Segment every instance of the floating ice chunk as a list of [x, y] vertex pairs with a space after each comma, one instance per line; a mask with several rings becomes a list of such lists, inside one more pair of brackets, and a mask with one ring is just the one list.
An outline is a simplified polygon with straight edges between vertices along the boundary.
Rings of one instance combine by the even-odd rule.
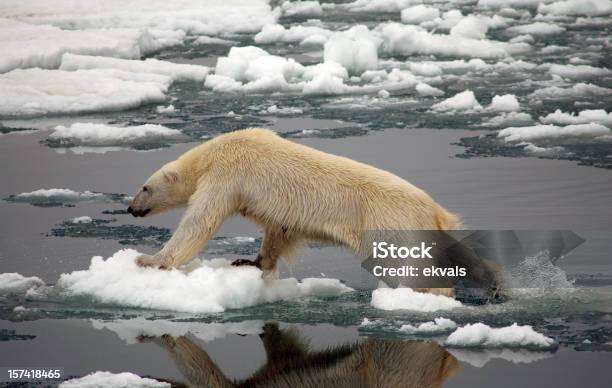
[[333, 34], [324, 46], [324, 61], [338, 63], [347, 69], [350, 73], [359, 74], [366, 70], [372, 70], [377, 67], [378, 57], [377, 47], [380, 42], [364, 25], [352, 26], [349, 30]]
[[112, 126], [104, 124], [88, 123], [84, 123], [76, 122], [67, 127], [63, 126], [58, 126], [54, 128], [54, 132], [50, 135], [48, 139], [51, 143], [68, 144], [71, 146], [98, 146], [133, 145], [143, 143], [153, 143], [168, 140], [175, 140], [185, 138], [180, 131], [155, 124], [146, 124], [137, 126], [123, 127]]
[[317, 1], [300, 1], [294, 2], [286, 1], [282, 3], [281, 8], [283, 12], [283, 15], [288, 16], [300, 15], [303, 16], [318, 16], [322, 14], [323, 10], [320, 3]]
[[348, 9], [352, 11], [361, 12], [397, 12], [410, 6], [415, 4], [415, 0], [357, 0], [349, 3], [343, 4], [342, 3], [342, 7]]
[[0, 295], [4, 295], [14, 293], [22, 293], [26, 292], [30, 289], [40, 287], [46, 284], [39, 278], [35, 276], [31, 277], [25, 277], [18, 273], [0, 273]]
[[56, 287], [65, 295], [87, 295], [103, 303], [110, 303], [125, 306], [196, 313], [208, 313], [221, 312], [227, 309], [240, 308], [281, 300], [291, 300], [307, 296], [334, 296], [353, 290], [335, 279], [304, 279], [300, 282], [293, 278], [265, 281], [260, 270], [253, 267], [233, 267], [228, 260], [194, 261], [186, 271], [177, 269], [166, 271], [149, 268], [139, 268], [134, 261], [139, 253], [131, 249], [125, 249], [117, 252], [106, 260], [99, 256], [92, 258], [89, 269], [61, 275]]
[[300, 25], [292, 26], [288, 29], [279, 24], [268, 24], [263, 27], [261, 31], [254, 36], [254, 41], [259, 44], [264, 43], [282, 42], [289, 43], [298, 42], [302, 44], [324, 44], [334, 32], [320, 27], [312, 26], [304, 26]]
[[174, 113], [176, 109], [175, 109], [174, 105], [170, 104], [171, 105], [165, 106], [161, 105], [156, 107], [156, 112], [162, 114]]
[[327, 74], [343, 79], [348, 79], [349, 75], [347, 69], [338, 63], [330, 61], [322, 63], [308, 66], [304, 68], [304, 72], [301, 77], [306, 80], [310, 80], [314, 79], [318, 75]]
[[446, 318], [441, 317], [439, 318], [435, 318], [434, 321], [427, 322], [420, 324], [416, 327], [412, 325], [402, 325], [399, 330], [406, 333], [410, 334], [429, 335], [438, 335], [446, 333], [456, 329], [458, 325], [453, 321]]
[[73, 218], [71, 222], [75, 224], [85, 224], [90, 223], [94, 220], [91, 217], [87, 216], [83, 216], [79, 217]]
[[288, 59], [278, 56], [271, 55], [264, 50], [253, 46], [248, 46], [244, 47], [232, 47], [229, 52], [227, 57], [222, 57], [218, 59], [215, 71], [215, 75], [225, 76], [238, 81], [255, 81], [262, 78], [280, 76], [286, 81], [290, 80], [300, 75], [304, 71], [304, 67], [292, 59]]
[[437, 88], [431, 86], [425, 83], [419, 83], [416, 87], [416, 89], [419, 94], [419, 95], [426, 96], [433, 96], [435, 97], [444, 95], [444, 91], [441, 90]]
[[460, 347], [512, 347], [517, 348], [522, 347], [527, 348], [550, 349], [556, 346], [554, 340], [535, 331], [530, 325], [520, 326], [515, 323], [511, 326], [499, 328], [492, 328], [485, 324], [480, 323], [466, 325], [457, 329], [445, 341], [445, 346]]
[[478, 102], [472, 90], [466, 90], [460, 93], [459, 93], [454, 96], [433, 105], [431, 109], [439, 111], [459, 111], [478, 110], [483, 108]]
[[288, 115], [299, 114], [303, 113], [303, 109], [302, 108], [292, 107], [284, 107], [280, 108], [276, 105], [273, 105], [265, 109], [265, 113], [273, 114], [278, 115]]
[[432, 77], [444, 74], [442, 68], [434, 63], [428, 62], [421, 62], [419, 63], [415, 62], [411, 62], [409, 65], [410, 71], [416, 74], [426, 76]]
[[84, 70], [70, 71], [34, 69], [22, 70], [18, 69], [4, 74], [0, 74], [0, 116], [36, 116], [50, 114], [69, 114], [98, 111], [122, 110], [138, 106], [146, 103], [161, 102], [165, 100], [165, 95], [171, 82], [171, 77], [154, 74], [135, 73], [109, 69]]
[[603, 77], [612, 75], [612, 70], [605, 68], [595, 67], [587, 65], [562, 65], [554, 64], [550, 66], [549, 73], [560, 76], [565, 78], [578, 79], [592, 78]]
[[303, 87], [303, 94], [341, 94], [347, 92], [347, 87], [344, 83], [342, 78], [336, 76], [328, 73], [324, 73], [317, 75]]
[[520, 105], [515, 95], [511, 94], [506, 94], [501, 96], [497, 95], [493, 97], [491, 104], [486, 109], [498, 112], [515, 112], [520, 110]]
[[542, 100], [546, 99], [560, 99], [581, 97], [588, 96], [603, 96], [612, 94], [612, 89], [586, 83], [578, 83], [566, 88], [555, 86], [548, 87], [536, 90], [530, 95]]
[[590, 124], [577, 124], [564, 126], [564, 127], [552, 125], [540, 125], [524, 127], [511, 127], [500, 130], [497, 136], [507, 142], [528, 141], [547, 139], [572, 138], [595, 138], [612, 134], [612, 130], [600, 124], [588, 123]]
[[125, 372], [116, 374], [104, 371], [98, 371], [85, 376], [65, 381], [59, 384], [59, 388], [167, 388], [172, 387], [170, 383], [163, 382], [148, 378], [144, 378], [129, 372]]
[[182, 0], [179, 4], [162, 1], [140, 0], [132, 0], [128, 2], [121, 0], [107, 0], [102, 3], [76, 2], [72, 0], [57, 0], [50, 4], [43, 4], [36, 0], [4, 0], [2, 12], [4, 16], [36, 24], [49, 24], [71, 30], [99, 28], [113, 29], [125, 27], [141, 30], [147, 29], [154, 35], [170, 40], [175, 40], [177, 35], [191, 34], [196, 35], [216, 35], [238, 33], [254, 33], [260, 30], [263, 25], [274, 22], [280, 15], [280, 10], [273, 10], [267, 0], [242, 0], [222, 1]]
[[397, 23], [385, 23], [378, 26], [375, 30], [383, 39], [382, 48], [388, 52], [408, 55], [413, 54], [434, 54], [454, 56], [479, 57], [489, 58], [494, 57], [504, 57], [510, 54], [525, 52], [531, 48], [527, 43], [509, 43], [483, 39], [475, 39], [457, 35], [448, 35], [431, 33], [418, 26], [404, 25]]
[[524, 126], [532, 124], [533, 120], [530, 114], [522, 112], [504, 112], [482, 123], [482, 126], [487, 127], [497, 127], [520, 126]]
[[553, 113], [551, 113], [544, 117], [540, 117], [540, 121], [545, 124], [555, 124], [560, 125], [579, 124], [596, 123], [611, 127], [612, 127], [612, 112], [608, 113], [604, 109], [592, 110], [584, 110], [575, 115], [571, 113], [565, 113], [558, 109]]
[[481, 39], [485, 37], [489, 27], [485, 19], [473, 16], [469, 16], [460, 20], [455, 26], [451, 28], [450, 33], [451, 35], [455, 35], [462, 36], [468, 38]]
[[205, 342], [209, 342], [216, 339], [223, 338], [231, 334], [239, 334], [243, 335], [248, 334], [260, 334], [264, 325], [263, 321], [254, 320], [239, 322], [212, 323], [190, 322], [179, 322], [164, 320], [152, 320], [141, 317], [131, 319], [110, 321], [92, 320], [91, 323], [94, 328], [99, 330], [106, 329], [114, 332], [121, 339], [128, 344], [138, 343], [138, 336], [161, 336], [165, 334], [175, 337], [183, 336], [190, 334]]
[[437, 8], [420, 4], [401, 10], [401, 22], [408, 24], [420, 24], [420, 23], [438, 18], [440, 15], [439, 9]]
[[239, 42], [232, 40], [224, 39], [215, 37], [203, 36], [198, 36], [195, 40], [194, 38], [193, 44], [198, 45], [234, 45], [239, 43]]
[[440, 295], [436, 295], [425, 293], [416, 292], [409, 288], [378, 288], [372, 292], [372, 296], [371, 305], [376, 308], [386, 310], [411, 310], [428, 312], [442, 310], [448, 310], [463, 306], [460, 302], [452, 298]]
[[532, 35], [526, 34], [524, 35], [519, 35], [514, 37], [509, 40], [509, 42], [514, 43], [519, 43], [523, 42], [526, 43], [531, 44], [535, 42], [535, 40]]
[[479, 0], [478, 3], [479, 6], [494, 8], [509, 7], [509, 6], [526, 7], [536, 7], [541, 3], [545, 3], [555, 1], [553, 0]]
[[379, 90], [377, 94], [380, 98], [387, 98], [391, 95], [390, 94], [387, 90], [381, 89], [383, 90]]
[[377, 326], [379, 323], [379, 321], [375, 320], [371, 320], [366, 317], [365, 316], [360, 324], [361, 327], [366, 327]]
[[140, 57], [153, 50], [163, 47], [164, 45], [156, 41], [148, 32], [137, 29], [106, 29], [76, 30], [64, 30], [48, 25], [33, 25], [10, 19], [0, 19], [0, 50], [3, 54], [0, 60], [0, 74], [18, 68], [28, 68], [35, 67], [51, 69], [59, 66], [63, 54], [68, 52], [80, 54], [99, 55], [135, 59]]
[[608, 0], [567, 0], [565, 1], [558, 1], [551, 4], [540, 4], [538, 7], [538, 13], [558, 15], [571, 15], [594, 16], [602, 16], [612, 14], [612, 1]]
[[162, 75], [170, 77], [172, 81], [180, 81], [189, 80], [202, 82], [210, 71], [208, 67], [199, 65], [185, 64], [179, 64], [155, 59], [137, 60], [130, 60], [96, 56], [78, 55], [66, 53], [62, 56], [60, 70], [97, 69], [114, 69], [138, 73], [149, 73]]
[[566, 29], [556, 24], [547, 23], [543, 22], [537, 22], [518, 26], [509, 27], [506, 31], [512, 34], [520, 35], [524, 34], [537, 35], [547, 35], [558, 34], [565, 31]]
[[30, 192], [10, 196], [4, 199], [10, 202], [17, 202], [28, 203], [35, 206], [61, 206], [73, 204], [79, 202], [93, 201], [126, 203], [130, 201], [132, 197], [121, 194], [114, 194], [94, 192], [88, 190], [81, 192], [68, 189], [63, 189], [53, 188], [51, 189], [40, 189]]

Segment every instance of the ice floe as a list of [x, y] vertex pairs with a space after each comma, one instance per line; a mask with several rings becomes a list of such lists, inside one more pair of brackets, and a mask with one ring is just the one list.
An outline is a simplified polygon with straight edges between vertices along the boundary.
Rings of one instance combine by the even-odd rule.
[[366, 26], [353, 26], [349, 30], [339, 33], [333, 34], [325, 44], [324, 49], [324, 58], [325, 62], [334, 62], [339, 64], [353, 74], [360, 74], [367, 70], [372, 70], [376, 69], [378, 60], [377, 47], [381, 41], [373, 35]]
[[599, 124], [590, 123], [588, 124], [573, 124], [565, 126], [545, 125], [539, 125], [523, 127], [511, 127], [503, 129], [498, 133], [498, 137], [507, 142], [528, 141], [547, 139], [572, 138], [595, 138], [612, 134], [611, 129]]
[[406, 8], [401, 11], [401, 22], [408, 24], [420, 24], [420, 23], [438, 18], [440, 16], [440, 12], [438, 8], [421, 4]]
[[165, 101], [165, 95], [171, 82], [171, 77], [155, 74], [136, 73], [110, 69], [97, 69], [72, 71], [54, 70], [34, 69], [18, 69], [0, 75], [0, 116], [37, 116], [49, 114], [71, 114], [87, 112], [119, 110], [131, 108], [144, 104]]
[[110, 56], [122, 58], [137, 59], [150, 52], [165, 46], [145, 31], [130, 28], [110, 29], [64, 30], [48, 25], [34, 25], [10, 19], [0, 19], [0, 51], [4, 52], [0, 60], [0, 74], [18, 68], [30, 68], [35, 67], [51, 69], [56, 68], [60, 65], [62, 54], [67, 53]]
[[609, 113], [602, 109], [590, 110], [585, 110], [581, 111], [576, 115], [572, 113], [565, 113], [558, 109], [556, 111], [540, 118], [540, 121], [545, 124], [569, 125], [570, 124], [582, 124], [595, 123], [604, 125], [608, 127], [612, 127], [612, 112]]
[[39, 189], [34, 191], [12, 195], [4, 199], [9, 202], [28, 203], [35, 206], [47, 207], [60, 206], [70, 206], [76, 203], [93, 201], [126, 203], [130, 201], [132, 197], [122, 194], [93, 192], [88, 190], [82, 192], [64, 188], [53, 188], [51, 189]]
[[318, 1], [286, 1], [281, 4], [281, 8], [284, 16], [293, 16], [297, 15], [304, 16], [320, 16], [323, 12], [321, 5]]
[[89, 269], [61, 275], [56, 286], [66, 296], [89, 296], [100, 302], [124, 306], [195, 313], [212, 313], [281, 300], [290, 300], [310, 296], [331, 297], [353, 290], [335, 279], [324, 278], [309, 278], [298, 281], [293, 278], [274, 280], [263, 280], [261, 271], [254, 267], [233, 267], [229, 261], [222, 259], [215, 259], [208, 261], [194, 260], [186, 268], [167, 271], [150, 268], [139, 268], [134, 261], [140, 253], [130, 248], [118, 252], [106, 260], [99, 256], [92, 258]]
[[73, 218], [71, 222], [75, 224], [87, 224], [92, 222], [93, 220], [91, 217], [87, 216], [81, 216], [79, 217]]
[[477, 100], [472, 90], [466, 90], [431, 106], [433, 110], [446, 112], [453, 111], [470, 111], [482, 109], [482, 107]]
[[411, 324], [402, 325], [399, 330], [408, 334], [429, 335], [434, 336], [444, 334], [452, 331], [457, 328], [457, 324], [453, 321], [446, 318], [441, 317], [433, 319], [434, 321], [425, 322], [420, 324], [417, 326], [409, 325]]
[[14, 293], [23, 293], [33, 288], [37, 288], [45, 285], [45, 283], [39, 278], [35, 276], [31, 277], [25, 277], [18, 273], [0, 273], [0, 295], [4, 295]]
[[371, 305], [376, 308], [384, 310], [411, 310], [428, 312], [442, 310], [448, 310], [462, 306], [461, 302], [449, 297], [417, 292], [409, 288], [378, 288], [372, 292]]
[[506, 94], [501, 96], [497, 95], [493, 97], [491, 104], [486, 109], [498, 112], [515, 112], [520, 110], [520, 104], [517, 99], [515, 95], [510, 94]]
[[557, 1], [550, 4], [539, 4], [537, 11], [542, 14], [565, 15], [597, 16], [602, 16], [612, 14], [612, 1], [608, 0], [568, 0], [564, 1]]
[[172, 129], [156, 124], [148, 124], [133, 126], [121, 127], [95, 123], [82, 123], [78, 122], [67, 126], [58, 126], [54, 128], [54, 132], [48, 137], [47, 142], [54, 147], [65, 147], [82, 146], [97, 147], [120, 146], [135, 146], [161, 143], [165, 141], [175, 141], [187, 138], [179, 130]]
[[506, 31], [512, 34], [520, 35], [524, 34], [535, 35], [543, 35], [558, 34], [565, 31], [565, 28], [553, 23], [536, 22], [532, 23], [518, 26], [509, 27]]
[[206, 77], [210, 70], [208, 67], [199, 65], [185, 64], [179, 64], [150, 58], [145, 60], [131, 60], [97, 56], [78, 55], [67, 53], [62, 56], [61, 60], [60, 69], [69, 71], [81, 69], [114, 69], [137, 73], [144, 73], [157, 74], [167, 76], [173, 81], [182, 81], [186, 80], [203, 81]]
[[374, 30], [379, 33], [383, 40], [382, 46], [385, 51], [392, 54], [425, 54], [487, 58], [504, 57], [516, 53], [526, 52], [531, 49], [528, 43], [509, 43], [485, 39], [476, 39], [459, 35], [431, 33], [420, 27], [412, 25], [404, 25], [397, 23], [383, 23]]
[[499, 328], [494, 328], [482, 323], [475, 323], [473, 324], [468, 324], [455, 330], [444, 342], [446, 346], [457, 347], [468, 347], [499, 348], [503, 347], [516, 348], [550, 349], [556, 347], [555, 340], [537, 332], [530, 325], [521, 326], [514, 324], [510, 326]]
[[144, 378], [130, 372], [117, 373], [117, 374], [105, 371], [97, 371], [82, 377], [67, 380], [59, 384], [59, 387], [64, 388], [167, 388], [172, 387], [170, 383], [163, 382], [148, 378]]
[[560, 76], [565, 78], [578, 79], [594, 78], [599, 77], [612, 76], [612, 70], [606, 68], [602, 68], [585, 65], [570, 65], [572, 64], [564, 65], [554, 64], [550, 66], [549, 73]]

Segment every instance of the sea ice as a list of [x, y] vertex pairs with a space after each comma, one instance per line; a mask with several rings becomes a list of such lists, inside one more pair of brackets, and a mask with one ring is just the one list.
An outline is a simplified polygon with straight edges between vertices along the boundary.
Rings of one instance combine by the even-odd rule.
[[577, 115], [570, 113], [565, 113], [558, 109], [556, 111], [540, 118], [540, 121], [545, 124], [569, 125], [570, 124], [582, 124], [595, 123], [604, 125], [608, 127], [612, 127], [612, 112], [608, 113], [602, 109], [580, 111]]
[[402, 10], [401, 13], [401, 19], [403, 23], [410, 24], [419, 24], [422, 22], [432, 20], [438, 18], [440, 14], [439, 9], [434, 7], [419, 4]]
[[31, 277], [25, 277], [17, 273], [0, 273], [0, 295], [4, 295], [12, 293], [24, 293], [30, 289], [40, 287], [46, 284], [39, 278], [35, 276]]
[[551, 338], [545, 336], [535, 331], [530, 325], [520, 326], [515, 323], [510, 326], [499, 328], [494, 328], [482, 323], [476, 323], [466, 325], [457, 329], [445, 340], [445, 345], [453, 347], [491, 347], [495, 348], [502, 347], [519, 347], [545, 349], [550, 349], [555, 347], [555, 341]]
[[432, 321], [422, 323], [417, 326], [409, 325], [402, 325], [399, 330], [406, 333], [410, 334], [429, 335], [438, 335], [446, 333], [456, 329], [458, 325], [453, 321], [447, 318], [439, 317], [441, 318], [436, 318]]
[[137, 73], [146, 73], [163, 75], [170, 77], [172, 81], [182, 81], [189, 80], [203, 82], [210, 70], [207, 66], [187, 64], [179, 64], [150, 58], [145, 60], [133, 60], [96, 56], [67, 54], [62, 55], [60, 69], [69, 71], [81, 69], [114, 69]]
[[558, 15], [570, 15], [593, 16], [602, 16], [612, 14], [612, 1], [608, 0], [567, 0], [565, 1], [559, 1], [549, 4], [540, 4], [537, 9], [538, 13]]
[[595, 138], [612, 134], [612, 130], [600, 124], [588, 123], [590, 124], [574, 124], [565, 126], [545, 125], [539, 125], [523, 127], [511, 127], [503, 129], [498, 133], [498, 137], [507, 142], [528, 141], [547, 139], [572, 138]]
[[286, 1], [281, 4], [281, 8], [284, 16], [293, 16], [297, 15], [306, 16], [318, 16], [322, 14], [323, 10], [320, 3], [317, 1]]
[[472, 90], [466, 90], [431, 106], [433, 110], [442, 111], [469, 111], [482, 109], [482, 106], [478, 102]]
[[103, 146], [127, 145], [145, 142], [152, 143], [167, 140], [177, 140], [185, 137], [179, 130], [172, 129], [156, 124], [147, 124], [136, 126], [120, 127], [103, 124], [77, 122], [67, 126], [58, 126], [54, 128], [54, 132], [47, 138], [52, 142], [67, 143], [73, 146]]
[[515, 95], [510, 94], [506, 94], [501, 96], [497, 95], [493, 97], [491, 104], [486, 109], [499, 112], [515, 112], [520, 110], [520, 105]]
[[372, 292], [372, 296], [371, 305], [376, 308], [384, 310], [411, 310], [427, 312], [442, 310], [448, 310], [462, 306], [461, 302], [449, 297], [417, 292], [409, 288], [378, 288]]
[[0, 116], [37, 116], [49, 114], [69, 114], [98, 111], [124, 110], [147, 103], [162, 102], [166, 99], [165, 95], [171, 82], [171, 78], [164, 75], [136, 73], [110, 69], [97, 69], [73, 71], [34, 69], [18, 69], [0, 75]]
[[99, 256], [92, 258], [89, 269], [61, 275], [56, 287], [66, 296], [89, 296], [101, 302], [134, 307], [195, 313], [209, 313], [222, 312], [228, 309], [243, 308], [258, 304], [283, 300], [291, 300], [308, 296], [331, 297], [353, 290], [335, 279], [308, 278], [298, 282], [295, 278], [275, 280], [263, 280], [261, 271], [254, 267], [233, 267], [229, 261], [222, 259], [215, 259], [208, 261], [195, 260], [183, 269], [175, 269], [168, 271], [150, 268], [141, 268], [136, 265], [135, 260], [139, 253], [131, 249], [125, 249], [117, 252], [106, 260]]

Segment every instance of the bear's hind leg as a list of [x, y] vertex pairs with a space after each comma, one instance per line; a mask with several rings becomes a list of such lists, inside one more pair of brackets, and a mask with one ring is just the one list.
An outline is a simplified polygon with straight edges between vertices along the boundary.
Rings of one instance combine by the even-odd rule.
[[274, 226], [270, 226], [266, 228], [262, 245], [260, 252], [254, 261], [243, 259], [236, 260], [231, 264], [236, 266], [249, 265], [254, 265], [261, 269], [264, 273], [264, 278], [276, 272], [278, 259], [282, 256], [288, 255], [297, 245], [297, 239], [291, 236], [290, 232], [282, 227]]

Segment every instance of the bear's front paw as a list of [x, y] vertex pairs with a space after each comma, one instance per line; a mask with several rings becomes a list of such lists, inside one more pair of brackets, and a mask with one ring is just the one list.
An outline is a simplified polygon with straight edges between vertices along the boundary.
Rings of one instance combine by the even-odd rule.
[[146, 268], [149, 267], [153, 267], [155, 268], [160, 267], [162, 261], [158, 258], [154, 256], [144, 254], [139, 256], [136, 260], [136, 264], [140, 267]]

